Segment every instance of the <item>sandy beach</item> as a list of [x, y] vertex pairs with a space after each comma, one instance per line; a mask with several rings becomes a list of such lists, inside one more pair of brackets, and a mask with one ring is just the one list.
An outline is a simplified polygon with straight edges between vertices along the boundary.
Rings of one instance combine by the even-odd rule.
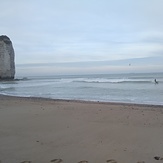
[[57, 100], [34, 98], [25, 98], [4, 96], [0, 96], [0, 157], [1, 163], [48, 163], [52, 162], [57, 163], [114, 163], [148, 163], [163, 162], [161, 159], [163, 156], [163, 106], [157, 106], [129, 104], [104, 103], [96, 102], [72, 101]]

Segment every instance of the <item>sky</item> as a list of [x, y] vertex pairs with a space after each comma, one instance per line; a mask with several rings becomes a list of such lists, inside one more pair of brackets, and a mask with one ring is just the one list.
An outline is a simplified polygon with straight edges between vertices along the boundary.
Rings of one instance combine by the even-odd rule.
[[7, 0], [0, 0], [1, 11], [0, 14], [0, 35], [7, 35], [12, 41], [15, 53], [16, 74], [24, 76], [35, 75], [84, 74], [111, 73], [124, 73], [147, 72], [163, 72], [163, 15], [163, 0], [78, 0]]

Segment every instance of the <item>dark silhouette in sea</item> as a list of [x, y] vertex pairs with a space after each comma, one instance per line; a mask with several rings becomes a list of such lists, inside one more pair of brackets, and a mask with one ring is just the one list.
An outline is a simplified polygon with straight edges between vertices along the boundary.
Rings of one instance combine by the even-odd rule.
[[158, 84], [158, 82], [155, 78], [154, 82], [155, 80], [155, 84]]

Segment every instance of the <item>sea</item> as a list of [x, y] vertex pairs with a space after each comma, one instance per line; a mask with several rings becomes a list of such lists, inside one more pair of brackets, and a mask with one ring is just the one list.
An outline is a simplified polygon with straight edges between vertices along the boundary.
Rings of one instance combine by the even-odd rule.
[[[163, 105], [163, 73], [136, 73], [132, 74], [102, 74], [80, 75], [62, 75], [46, 76], [28, 77], [18, 78], [13, 81], [0, 81], [0, 94], [5, 95], [27, 97], [36, 97], [56, 99], [75, 100], [91, 101], [110, 102], [130, 103], [143, 104]], [[155, 78], [158, 82], [156, 85]]]

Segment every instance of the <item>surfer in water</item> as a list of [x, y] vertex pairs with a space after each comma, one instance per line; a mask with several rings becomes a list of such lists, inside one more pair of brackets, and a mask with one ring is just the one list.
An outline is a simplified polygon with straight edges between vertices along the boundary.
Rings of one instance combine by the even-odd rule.
[[158, 84], [158, 82], [155, 78], [154, 82], [155, 80], [155, 84]]

